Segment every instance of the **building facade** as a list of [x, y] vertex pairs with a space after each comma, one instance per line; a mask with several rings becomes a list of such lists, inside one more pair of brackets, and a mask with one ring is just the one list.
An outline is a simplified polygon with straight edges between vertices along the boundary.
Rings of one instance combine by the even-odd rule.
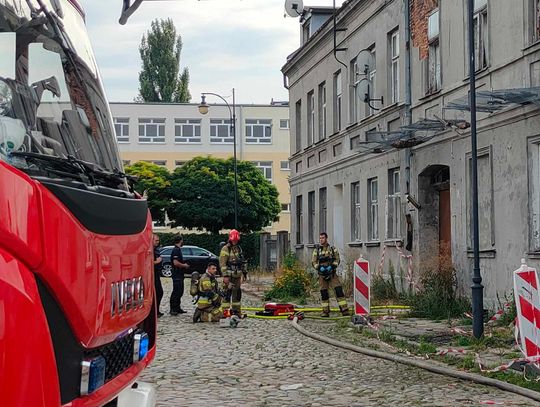
[[[468, 104], [467, 0], [349, 0], [336, 12], [336, 31], [331, 17], [288, 58], [282, 70], [288, 81], [291, 111], [291, 161], [292, 245], [300, 256], [307, 256], [316, 242], [318, 233], [326, 230], [331, 240], [350, 260], [361, 254], [369, 260], [374, 271], [382, 264], [387, 269], [389, 261], [407, 271], [407, 255], [413, 258], [413, 279], [417, 279], [420, 268], [443, 255], [449, 255], [457, 272], [461, 291], [468, 294], [472, 276], [471, 207], [471, 145]], [[475, 48], [478, 101], [478, 150], [480, 253], [485, 298], [488, 304], [512, 290], [512, 271], [519, 267], [521, 258], [538, 268], [540, 257], [540, 43], [539, 0], [476, 0], [474, 15]], [[301, 23], [309, 23], [308, 7], [308, 13]]]
[[[146, 161], [167, 167], [171, 171], [197, 156], [212, 156], [218, 158], [229, 158], [233, 156], [233, 136], [230, 125], [231, 114], [227, 105], [209, 105], [209, 114], [201, 115], [196, 104], [111, 103], [110, 107], [114, 119], [119, 151], [125, 166], [140, 161]], [[253, 162], [278, 189], [282, 211], [279, 215], [279, 220], [266, 229], [272, 233], [290, 228], [290, 198], [288, 180], [290, 174], [288, 158], [289, 152], [289, 115], [287, 103], [275, 103], [268, 105], [235, 105], [236, 125], [237, 159]]]

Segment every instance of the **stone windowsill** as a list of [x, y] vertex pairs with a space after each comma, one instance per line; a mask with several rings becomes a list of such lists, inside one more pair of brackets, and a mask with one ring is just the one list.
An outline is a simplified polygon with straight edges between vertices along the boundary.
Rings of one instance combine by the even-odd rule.
[[304, 246], [304, 244], [299, 243], [301, 244], [295, 244], [295, 249], [302, 249]]
[[310, 249], [316, 248], [317, 246], [317, 244], [311, 243], [309, 244], [307, 244], [306, 247]]
[[[485, 250], [480, 250], [479, 253], [479, 257], [482, 258], [495, 258], [496, 256], [496, 250], [494, 249], [487, 249]], [[469, 258], [473, 258], [474, 256], [473, 250], [469, 250], [468, 248], [467, 253], [467, 257]]]
[[398, 246], [401, 247], [403, 246], [403, 239], [387, 239], [389, 240], [385, 240], [384, 243], [385, 246], [396, 247]]
[[372, 241], [364, 243], [365, 246], [368, 247], [377, 247], [381, 245], [380, 241]]
[[350, 247], [361, 247], [363, 246], [363, 242], [361, 241], [351, 241], [353, 242], [349, 242], [346, 244]]

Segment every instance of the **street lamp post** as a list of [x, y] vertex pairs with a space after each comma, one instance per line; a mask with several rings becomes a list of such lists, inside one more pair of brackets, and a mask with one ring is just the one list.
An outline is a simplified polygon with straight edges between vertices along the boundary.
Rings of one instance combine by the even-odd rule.
[[469, 73], [470, 93], [469, 97], [471, 121], [471, 154], [472, 158], [471, 162], [472, 212], [472, 230], [473, 256], [474, 260], [473, 271], [472, 297], [473, 319], [473, 334], [476, 338], [480, 338], [483, 334], [484, 329], [483, 318], [483, 292], [482, 279], [480, 271], [479, 250], [479, 233], [478, 210], [478, 181], [477, 158], [477, 134], [476, 111], [476, 103], [475, 74], [476, 70], [474, 36], [474, 0], [468, 0], [468, 29]]
[[230, 128], [233, 138], [234, 150], [234, 221], [234, 228], [238, 230], [238, 191], [237, 168], [237, 156], [236, 133], [235, 91], [233, 87], [232, 92], [232, 109], [231, 107], [224, 97], [218, 94], [209, 92], [205, 92], [201, 93], [201, 102], [198, 108], [200, 113], [204, 115], [208, 113], [209, 110], [209, 106], [206, 102], [206, 96], [211, 95], [215, 96], [221, 99], [229, 109], [230, 117]]

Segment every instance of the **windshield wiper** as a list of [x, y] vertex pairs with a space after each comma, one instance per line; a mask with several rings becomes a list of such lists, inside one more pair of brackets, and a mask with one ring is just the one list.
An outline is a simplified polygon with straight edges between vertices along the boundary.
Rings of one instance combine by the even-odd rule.
[[78, 163], [66, 158], [39, 153], [27, 152], [19, 152], [15, 151], [10, 153], [10, 156], [23, 158], [28, 162], [36, 164], [41, 163], [37, 166], [42, 169], [43, 163], [64, 169], [73, 171], [73, 173], [63, 171], [59, 172], [57, 169], [47, 169], [52, 172], [59, 173], [62, 175], [77, 178], [87, 183], [90, 183], [89, 177], [87, 177], [87, 173], [83, 167]]

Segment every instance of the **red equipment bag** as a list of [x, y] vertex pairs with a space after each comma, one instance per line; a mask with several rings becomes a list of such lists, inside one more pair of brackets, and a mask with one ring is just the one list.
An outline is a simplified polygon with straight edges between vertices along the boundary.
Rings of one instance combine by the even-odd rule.
[[256, 312], [256, 315], [269, 316], [275, 316], [288, 315], [295, 312], [295, 306], [292, 304], [268, 303], [264, 305], [264, 311]]

